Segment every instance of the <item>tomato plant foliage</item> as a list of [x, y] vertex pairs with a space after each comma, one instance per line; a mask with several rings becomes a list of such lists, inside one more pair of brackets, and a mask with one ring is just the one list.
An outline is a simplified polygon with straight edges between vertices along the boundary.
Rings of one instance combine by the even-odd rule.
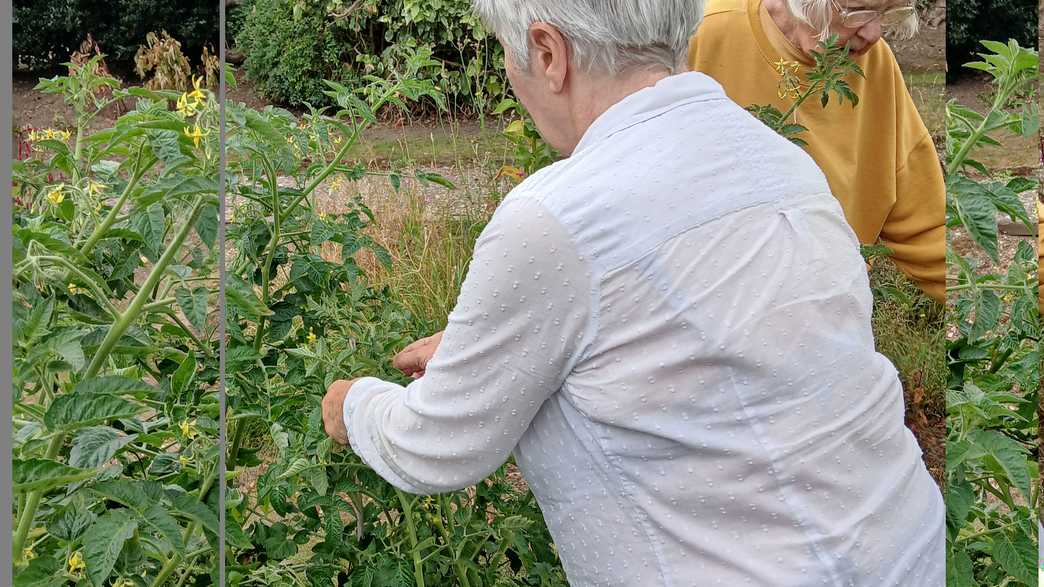
[[[564, 576], [533, 496], [510, 483], [505, 468], [470, 490], [429, 497], [409, 496], [386, 483], [349, 450], [333, 446], [323, 430], [320, 402], [330, 382], [365, 375], [406, 383], [390, 366], [391, 357], [408, 343], [434, 330], [435, 325], [404, 310], [390, 291], [372, 286], [360, 262], [364, 256], [387, 266], [394, 261], [365, 232], [377, 219], [361, 200], [350, 196], [350, 185], [368, 174], [387, 175], [391, 189], [401, 189], [402, 174], [373, 171], [345, 159], [382, 106], [404, 107], [421, 97], [441, 104], [443, 96], [416, 74], [431, 65], [430, 57], [420, 51], [410, 58], [404, 72], [390, 79], [369, 76], [366, 87], [349, 87], [327, 81], [327, 93], [336, 108], [310, 111], [300, 118], [273, 106], [258, 112], [240, 103], [227, 106], [228, 192], [227, 370], [229, 436], [228, 585], [564, 585]], [[336, 212], [321, 211], [316, 192], [332, 187], [341, 203]], [[413, 179], [452, 188], [448, 179], [418, 171]], [[242, 481], [249, 474], [259, 474], [254, 482]]]
[[1037, 84], [1038, 54], [1013, 42], [981, 42], [988, 52], [966, 67], [983, 71], [992, 76], [995, 93], [988, 111], [983, 114], [952, 101], [947, 105], [947, 227], [963, 230], [988, 261], [978, 262], [972, 253], [961, 253], [951, 244], [947, 250], [950, 277], [947, 289], [953, 306], [947, 321], [953, 335], [948, 344], [949, 383], [947, 395], [948, 419], [946, 487], [948, 585], [1036, 585], [1037, 527], [1032, 513], [1040, 501], [1037, 464], [1031, 456], [1038, 446], [1039, 333], [1038, 290], [1035, 254], [1028, 242], [1019, 242], [1006, 270], [997, 268], [1001, 262], [996, 217], [1002, 213], [1032, 229], [1031, 220], [1017, 194], [1037, 188], [1035, 180], [1025, 178], [1001, 179], [973, 157], [981, 146], [1000, 144], [992, 135], [1003, 129], [1026, 136], [1037, 132], [1038, 116], [1035, 106], [1014, 110], [1008, 105], [1011, 97]]
[[[209, 93], [197, 87], [193, 95], [122, 88], [113, 79], [94, 75], [94, 60], [64, 76], [41, 80], [38, 91], [62, 95], [76, 113], [75, 128], [33, 133], [29, 156], [14, 163], [13, 371], [14, 583], [19, 586], [80, 585], [163, 585], [169, 581], [200, 585], [212, 584], [217, 540], [217, 346], [215, 337], [217, 200], [217, 108]], [[107, 129], [89, 132], [90, 123], [109, 99], [138, 98], [135, 107]], [[108, 99], [98, 98], [102, 87], [113, 89]]]

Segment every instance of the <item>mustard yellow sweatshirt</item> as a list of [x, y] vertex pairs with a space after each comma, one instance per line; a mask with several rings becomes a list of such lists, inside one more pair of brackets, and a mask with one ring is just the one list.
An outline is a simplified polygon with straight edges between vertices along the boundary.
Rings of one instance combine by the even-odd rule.
[[[823, 109], [817, 96], [806, 100], [796, 113], [796, 121], [810, 130], [799, 136], [808, 142], [807, 151], [821, 168], [860, 242], [870, 245], [879, 239], [892, 250], [894, 263], [934, 299], [945, 302], [945, 188], [941, 166], [932, 140], [909, 93], [891, 49], [882, 39], [856, 60], [866, 75], [848, 80], [860, 103], [840, 105], [832, 95], [830, 104]], [[779, 76], [772, 64], [782, 59], [813, 63], [790, 44], [761, 6], [761, 0], [709, 0], [703, 21], [690, 44], [689, 67], [717, 79], [729, 97], [742, 106], [773, 104], [785, 113], [792, 103], [777, 96]]]

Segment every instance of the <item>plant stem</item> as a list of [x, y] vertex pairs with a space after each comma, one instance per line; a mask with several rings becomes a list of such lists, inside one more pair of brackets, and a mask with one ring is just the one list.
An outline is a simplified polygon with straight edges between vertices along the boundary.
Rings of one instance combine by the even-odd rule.
[[[141, 167], [136, 169], [117, 202], [110, 210], [105, 219], [95, 229], [79, 251], [86, 256], [97, 243], [112, 226], [116, 221], [127, 200], [134, 189], [147, 170], [156, 162], [156, 158], [150, 158], [147, 164]], [[144, 143], [139, 150], [139, 159], [141, 154], [141, 150], [144, 146]]]
[[85, 373], [84, 378], [89, 378], [95, 376], [120, 338], [141, 313], [151, 293], [165, 274], [166, 269], [175, 258], [181, 246], [195, 224], [202, 210], [204, 201], [203, 197], [197, 197], [189, 217], [179, 230], [160, 258], [154, 266], [152, 271], [127, 308], [120, 316], [103, 340]]
[[400, 489], [394, 488], [402, 508], [407, 528], [414, 565], [414, 573], [417, 587], [425, 587], [423, 565], [418, 546], [416, 530], [412, 516], [412, 505], [408, 499]]
[[[12, 545], [12, 552], [15, 566], [21, 566], [24, 562], [24, 544], [35, 516], [36, 510], [42, 497], [43, 492], [38, 490], [30, 492], [26, 498], [25, 506], [22, 511]], [[54, 459], [64, 443], [65, 435], [60, 433], [52, 437], [45, 455], [46, 459]]]
[[[110, 329], [85, 371], [84, 379], [95, 377], [121, 336], [138, 317], [148, 297], [148, 292], [156, 287], [167, 267], [175, 257], [178, 250], [194, 225], [202, 209], [203, 197], [197, 197], [191, 214], [154, 267], [145, 283], [135, 296], [125, 312], [121, 314]], [[26, 535], [42, 496], [42, 491], [37, 490], [29, 493], [13, 543], [13, 553], [16, 563], [23, 563], [22, 550]], [[46, 458], [53, 459], [64, 443], [66, 435], [64, 432], [57, 432], [48, 447]]]
[[[437, 504], [439, 511], [435, 517], [435, 523], [440, 532], [447, 547], [451, 549], [454, 542], [450, 531], [446, 524], [443, 524], [442, 517], [444, 512], [446, 518], [447, 524], [452, 524], [451, 516], [452, 510], [448, 495], [444, 494], [439, 496]], [[461, 562], [454, 552], [453, 565], [461, 587], [470, 587], [470, 582], [467, 575], [467, 570], [462, 561]]]
[[[175, 567], [184, 557], [184, 553], [174, 553], [174, 555], [165, 563], [160, 572], [150, 585], [152, 587], [161, 587], [173, 571]], [[198, 498], [201, 502], [217, 478], [217, 466], [207, 476], [200, 488]], [[186, 548], [189, 541], [199, 529], [200, 525], [199, 521], [194, 521], [184, 532], [182, 541]]]

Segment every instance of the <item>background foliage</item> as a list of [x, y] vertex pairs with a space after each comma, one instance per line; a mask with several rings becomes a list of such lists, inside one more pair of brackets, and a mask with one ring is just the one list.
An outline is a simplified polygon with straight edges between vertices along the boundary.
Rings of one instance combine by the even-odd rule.
[[979, 39], [1015, 39], [1022, 47], [1037, 48], [1037, 14], [1038, 2], [1034, 0], [947, 0], [946, 11], [946, 54], [949, 78], [967, 71], [962, 68], [963, 64], [973, 59], [976, 52], [980, 50]]
[[[454, 111], [486, 112], [504, 96], [507, 86], [503, 73], [503, 52], [498, 42], [485, 31], [470, 9], [470, 0], [360, 0], [352, 3], [339, 0], [249, 0], [234, 10], [229, 35], [244, 54], [246, 71], [266, 98], [285, 105], [327, 105], [322, 80], [327, 79], [350, 86], [365, 84], [364, 76], [371, 75], [387, 79], [396, 71], [401, 71], [408, 56], [415, 51], [430, 51], [434, 62], [418, 73], [420, 79], [433, 81]], [[410, 107], [430, 110], [434, 103], [428, 100]]]
[[112, 72], [127, 76], [133, 72], [135, 51], [145, 42], [147, 33], [165, 31], [181, 41], [184, 53], [197, 60], [208, 43], [215, 54], [219, 39], [219, 15], [217, 3], [212, 0], [186, 0], [175, 2], [156, 2], [145, 0], [13, 0], [13, 55], [15, 64], [22, 63], [31, 71], [46, 72], [59, 67], [79, 45], [87, 33], [91, 33], [106, 55], [106, 62]]

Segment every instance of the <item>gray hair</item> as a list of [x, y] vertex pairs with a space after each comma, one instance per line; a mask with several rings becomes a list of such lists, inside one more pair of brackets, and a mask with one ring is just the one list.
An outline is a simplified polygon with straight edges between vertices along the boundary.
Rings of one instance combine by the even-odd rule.
[[671, 73], [687, 70], [685, 64], [689, 40], [702, 19], [705, 0], [473, 0], [474, 9], [485, 25], [497, 36], [516, 64], [523, 69], [528, 68], [528, 35], [530, 26], [536, 22], [545, 22], [558, 28], [571, 46], [573, 65], [588, 72], [597, 70], [612, 75], [631, 69], [660, 65], [668, 68]]
[[[820, 40], [826, 40], [830, 34], [829, 28], [833, 15], [834, 9], [832, 0], [785, 0], [790, 13], [817, 31]], [[916, 9], [911, 16], [895, 28], [888, 36], [893, 38], [906, 39], [913, 37], [917, 33], [919, 25]]]

